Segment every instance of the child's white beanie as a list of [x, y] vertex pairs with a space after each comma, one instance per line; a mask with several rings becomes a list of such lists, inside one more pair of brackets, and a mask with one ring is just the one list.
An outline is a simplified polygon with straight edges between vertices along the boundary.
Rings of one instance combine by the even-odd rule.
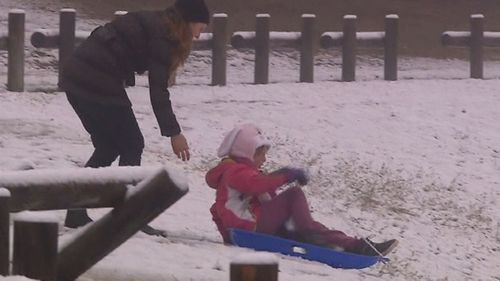
[[259, 128], [252, 124], [242, 124], [234, 128], [226, 134], [223, 141], [218, 149], [217, 153], [219, 157], [225, 157], [230, 155], [249, 159], [253, 162], [253, 157], [257, 148], [264, 146], [270, 147], [271, 145], [269, 141], [263, 136]]

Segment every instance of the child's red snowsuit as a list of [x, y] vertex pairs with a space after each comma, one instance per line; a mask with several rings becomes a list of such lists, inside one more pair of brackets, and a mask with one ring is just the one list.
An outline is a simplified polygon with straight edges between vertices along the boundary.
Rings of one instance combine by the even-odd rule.
[[[290, 238], [327, 246], [334, 246], [349, 250], [359, 245], [360, 240], [349, 236], [340, 231], [331, 230], [312, 218], [305, 196], [300, 187], [292, 187], [276, 196], [275, 192], [277, 188], [288, 182], [288, 176], [283, 173], [265, 175], [258, 170], [250, 160], [242, 158], [232, 159], [226, 158], [219, 165], [209, 171], [206, 176], [206, 180], [209, 186], [216, 189], [216, 201], [210, 209], [214, 220], [225, 243], [230, 243], [228, 229], [237, 228], [281, 236], [286, 235]], [[283, 233], [285, 223], [291, 219], [295, 228], [290, 232]]]
[[206, 182], [212, 188], [216, 189], [216, 200], [210, 210], [220, 233], [223, 236], [224, 242], [229, 243], [228, 228], [236, 228], [254, 231], [255, 229], [257, 220], [260, 214], [261, 201], [269, 200], [276, 195], [275, 190], [287, 182], [287, 176], [283, 174], [269, 175], [264, 175], [255, 167], [251, 161], [243, 158], [234, 159], [226, 158], [217, 166], [209, 171], [206, 176]]

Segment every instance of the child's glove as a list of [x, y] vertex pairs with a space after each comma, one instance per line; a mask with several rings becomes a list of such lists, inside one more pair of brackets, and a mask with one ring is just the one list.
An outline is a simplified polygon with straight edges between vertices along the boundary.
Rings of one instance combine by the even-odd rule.
[[308, 176], [304, 170], [299, 168], [284, 167], [271, 173], [272, 174], [279, 174], [281, 173], [286, 175], [287, 177], [287, 182], [289, 183], [295, 181], [296, 181], [301, 185], [305, 185], [307, 184], [309, 179]]

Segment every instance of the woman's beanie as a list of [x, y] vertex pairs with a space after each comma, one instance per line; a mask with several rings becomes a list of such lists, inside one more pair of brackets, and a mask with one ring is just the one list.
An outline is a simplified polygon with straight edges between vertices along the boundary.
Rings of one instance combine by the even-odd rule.
[[270, 147], [271, 145], [269, 141], [262, 135], [260, 130], [255, 125], [251, 124], [244, 124], [236, 127], [226, 134], [225, 137], [218, 150], [218, 157], [225, 157], [230, 155], [249, 159], [253, 161], [253, 159], [256, 149], [262, 146]]
[[186, 22], [197, 22], [202, 23], [209, 24], [209, 16], [210, 18], [209, 12], [204, 0], [176, 0], [174, 5], [181, 14]]

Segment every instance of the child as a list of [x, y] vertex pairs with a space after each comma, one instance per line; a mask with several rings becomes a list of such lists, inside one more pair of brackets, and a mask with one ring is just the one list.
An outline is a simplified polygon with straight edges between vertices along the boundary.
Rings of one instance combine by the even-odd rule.
[[[228, 230], [233, 227], [282, 237], [363, 255], [386, 255], [399, 243], [394, 239], [379, 243], [374, 243], [366, 239], [360, 239], [349, 236], [340, 231], [329, 229], [312, 218], [306, 198], [300, 186], [307, 184], [308, 178], [302, 169], [298, 169], [285, 167], [267, 175], [258, 170], [266, 160], [266, 154], [271, 145], [254, 124], [245, 124], [236, 127], [227, 134], [218, 150], [218, 156], [222, 158], [221, 162], [207, 173], [206, 181], [210, 187], [216, 189], [216, 199], [210, 210], [218, 229], [222, 236], [225, 243], [230, 243]], [[298, 184], [278, 194], [275, 191], [281, 186], [296, 181]]]
[[[190, 150], [173, 110], [168, 89], [168, 80], [187, 59], [194, 38], [198, 38], [209, 22], [210, 14], [204, 0], [177, 0], [164, 10], [154, 11], [147, 10], [131, 12], [95, 29], [85, 41], [79, 45], [65, 63], [62, 72], [60, 87], [65, 90], [68, 100], [90, 136], [94, 150], [84, 167], [96, 168], [109, 166], [119, 157], [119, 166], [140, 166], [144, 145], [144, 139], [124, 85], [132, 86], [136, 83], [134, 74], [148, 72], [149, 92], [152, 109], [157, 120], [161, 135], [170, 138], [171, 147], [176, 156], [184, 161], [190, 160]], [[92, 222], [85, 209], [68, 210], [65, 222], [65, 227], [76, 228]], [[165, 234], [148, 226], [143, 229], [146, 234], [157, 235]]]

